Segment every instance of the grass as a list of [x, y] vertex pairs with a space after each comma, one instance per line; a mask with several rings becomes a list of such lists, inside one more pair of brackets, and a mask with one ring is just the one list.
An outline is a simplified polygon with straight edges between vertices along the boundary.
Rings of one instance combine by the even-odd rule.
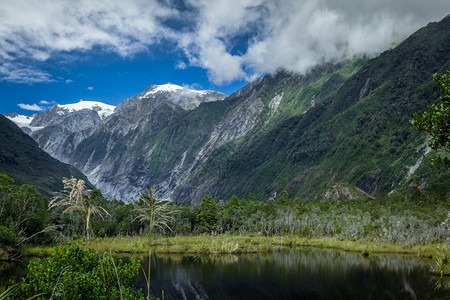
[[433, 258], [435, 262], [435, 267], [433, 271], [434, 274], [440, 276], [441, 278], [444, 276], [450, 276], [450, 252], [448, 248], [445, 248], [439, 252]]
[[[297, 236], [274, 236], [270, 237], [262, 236], [240, 236], [220, 235], [216, 236], [206, 235], [197, 236], [155, 237], [152, 243], [154, 252], [162, 254], [166, 253], [173, 254], [232, 254], [247, 253], [270, 252], [278, 249], [289, 248], [311, 247], [321, 249], [329, 249], [360, 253], [364, 255], [379, 254], [394, 254], [413, 255], [430, 258], [436, 257], [449, 256], [448, 246], [443, 243], [420, 245], [409, 245], [360, 241], [342, 241], [328, 238], [310, 239]], [[130, 237], [98, 238], [87, 241], [79, 241], [80, 245], [86, 248], [94, 249], [101, 252], [138, 253], [144, 253], [148, 252], [148, 238], [144, 236], [140, 237]], [[23, 254], [33, 256], [48, 255], [53, 252], [56, 246], [45, 246], [41, 247], [33, 247], [24, 249]]]

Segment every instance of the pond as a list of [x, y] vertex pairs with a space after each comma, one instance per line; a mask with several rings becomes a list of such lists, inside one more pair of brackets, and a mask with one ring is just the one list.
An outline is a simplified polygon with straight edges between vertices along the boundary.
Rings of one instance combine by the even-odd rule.
[[[364, 257], [359, 254], [351, 254], [343, 252], [301, 249], [299, 250], [282, 250], [270, 253], [256, 254], [201, 256], [163, 255], [152, 256], [151, 291], [153, 295], [166, 299], [450, 299], [450, 283], [448, 279], [441, 280], [430, 273], [431, 265], [415, 257], [389, 256], [375, 256]], [[10, 264], [0, 263], [0, 286], [4, 286], [11, 277], [17, 279], [24, 275], [26, 262], [19, 264]], [[148, 256], [140, 255], [120, 255], [124, 260], [140, 259], [145, 272], [147, 272]], [[141, 273], [137, 281], [136, 286], [146, 292], [145, 276]]]
[[[151, 288], [152, 294], [161, 297], [164, 291], [164, 299], [450, 299], [450, 292], [443, 284], [450, 285], [429, 273], [431, 265], [413, 257], [385, 256], [374, 256], [364, 257], [358, 254], [350, 254], [341, 252], [305, 249], [301, 250], [285, 250], [267, 254], [204, 256], [152, 256], [152, 273]], [[146, 283], [143, 274], [138, 280], [137, 286], [146, 292]], [[140, 257], [143, 266], [147, 271], [148, 257]]]

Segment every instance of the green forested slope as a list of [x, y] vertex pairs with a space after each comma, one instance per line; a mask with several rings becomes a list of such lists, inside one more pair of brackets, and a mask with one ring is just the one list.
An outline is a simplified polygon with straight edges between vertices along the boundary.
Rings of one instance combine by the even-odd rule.
[[[424, 155], [426, 135], [416, 132], [409, 123], [414, 111], [424, 111], [426, 106], [439, 96], [439, 89], [432, 78], [432, 74], [450, 69], [450, 16], [438, 23], [432, 23], [418, 31], [393, 50], [386, 51], [379, 56], [367, 62], [357, 73], [344, 83], [335, 95], [316, 105], [305, 114], [295, 116], [284, 121], [261, 137], [247, 144], [228, 159], [219, 179], [222, 187], [215, 194], [224, 197], [236, 193], [242, 195], [249, 192], [255, 192], [261, 195], [267, 195], [285, 188], [292, 194], [302, 197], [309, 197], [328, 188], [335, 182], [344, 182], [357, 187], [373, 195], [379, 192], [388, 192], [407, 183], [409, 167], [414, 165]], [[449, 183], [449, 177], [445, 170], [436, 169], [423, 178], [414, 178], [425, 182], [424, 186], [446, 187], [445, 182]]]
[[72, 176], [83, 179], [87, 181], [86, 177], [74, 167], [63, 163], [55, 159], [41, 149], [35, 141], [12, 122], [2, 115], [0, 115], [0, 173], [4, 173], [14, 179], [17, 184], [30, 184], [35, 185], [37, 189], [45, 195], [49, 195], [63, 188], [62, 179], [64, 176], [69, 178]]

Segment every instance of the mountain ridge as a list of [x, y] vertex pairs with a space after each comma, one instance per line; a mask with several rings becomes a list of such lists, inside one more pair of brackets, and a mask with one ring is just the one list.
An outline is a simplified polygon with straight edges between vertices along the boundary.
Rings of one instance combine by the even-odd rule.
[[63, 189], [62, 177], [68, 178], [73, 177], [85, 180], [88, 187], [92, 188], [92, 185], [84, 175], [73, 166], [59, 162], [44, 151], [38, 147], [38, 143], [25, 133], [15, 124], [4, 116], [0, 114], [0, 143], [3, 147], [0, 147], [0, 173], [4, 173], [14, 179], [17, 184], [28, 184], [35, 185], [40, 193], [46, 196], [50, 196]]

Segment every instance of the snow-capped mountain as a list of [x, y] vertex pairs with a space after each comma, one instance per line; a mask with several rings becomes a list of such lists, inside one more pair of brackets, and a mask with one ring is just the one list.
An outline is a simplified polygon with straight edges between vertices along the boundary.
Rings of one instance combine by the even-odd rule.
[[[206, 90], [195, 90], [173, 84], [169, 83], [162, 85], [152, 85], [139, 94], [120, 103], [117, 107], [100, 102], [88, 101], [62, 105], [56, 104], [49, 110], [34, 115], [30, 117], [9, 113], [8, 118], [14, 122], [37, 141], [40, 147], [59, 160], [72, 164], [78, 168], [97, 186], [109, 197], [127, 200], [136, 197], [141, 191], [142, 186], [147, 187], [148, 183], [143, 184], [140, 180], [124, 184], [130, 177], [134, 177], [132, 167], [126, 170], [120, 169], [120, 175], [116, 173], [118, 165], [122, 164], [126, 161], [137, 159], [138, 154], [131, 152], [127, 154], [128, 159], [119, 163], [117, 153], [118, 149], [127, 149], [144, 143], [144, 148], [135, 150], [139, 153], [147, 149], [145, 140], [149, 134], [160, 131], [203, 103], [222, 100], [227, 96], [218, 92]], [[117, 179], [112, 182], [111, 175]]]
[[208, 90], [197, 90], [191, 89], [170, 83], [162, 85], [152, 85], [146, 89], [143, 93], [136, 96], [141, 99], [150, 98], [155, 98], [164, 95], [174, 104], [179, 106], [186, 110], [190, 110], [194, 109], [200, 105], [200, 103], [221, 100], [226, 97], [223, 94], [216, 92]]
[[30, 116], [22, 115], [16, 113], [13, 113], [5, 115], [8, 119], [12, 121], [18, 126], [25, 132], [30, 135], [35, 131], [39, 130], [45, 127], [41, 126], [31, 126], [31, 122], [32, 122], [35, 116], [35, 115]]
[[78, 103], [62, 105], [56, 104], [58, 110], [57, 114], [64, 115], [86, 109], [96, 111], [102, 120], [103, 119], [109, 116], [114, 113], [115, 106], [95, 101], [88, 101], [80, 100]]
[[10, 120], [14, 122], [25, 132], [33, 137], [38, 143], [41, 148], [56, 158], [64, 162], [71, 161], [68, 157], [80, 142], [91, 135], [97, 129], [101, 122], [114, 113], [115, 106], [95, 101], [87, 101], [81, 100], [77, 103], [61, 105], [56, 103], [50, 110], [35, 114], [32, 116], [26, 116], [15, 114], [10, 114], [6, 115]]
[[[102, 120], [114, 113], [115, 106], [95, 101], [88, 101], [80, 100], [78, 103], [61, 105], [56, 103], [49, 111], [28, 116], [15, 113], [4, 115], [9, 119], [15, 123], [25, 132], [31, 135], [34, 132], [42, 129], [52, 124], [60, 122], [63, 117], [73, 113], [78, 112], [83, 110], [96, 112], [99, 117]], [[57, 117], [56, 114], [62, 117]]]

